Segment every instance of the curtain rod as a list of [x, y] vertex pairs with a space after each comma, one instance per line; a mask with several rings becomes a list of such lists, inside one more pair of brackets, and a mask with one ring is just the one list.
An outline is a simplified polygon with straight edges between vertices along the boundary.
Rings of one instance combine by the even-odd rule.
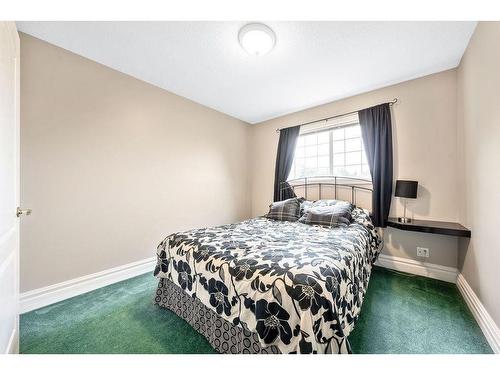
[[[299, 126], [303, 126], [323, 121], [328, 121], [328, 120], [352, 114], [359, 112], [361, 110], [355, 110], [357, 111], [353, 111], [333, 116], [320, 119], [296, 125], [290, 127]], [[393, 105], [398, 102], [398, 98], [394, 98], [393, 100], [385, 103], [381, 103], [377, 105], [387, 104], [392, 105]], [[278, 133], [283, 129], [287, 128], [289, 127], [284, 127], [286, 128], [277, 128], [276, 131]]]

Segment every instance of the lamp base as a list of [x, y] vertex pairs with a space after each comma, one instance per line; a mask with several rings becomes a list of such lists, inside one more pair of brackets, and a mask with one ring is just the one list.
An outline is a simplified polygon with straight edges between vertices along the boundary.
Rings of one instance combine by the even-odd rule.
[[398, 217], [398, 222], [405, 223], [411, 223], [412, 221], [412, 219], [411, 218], [403, 217]]

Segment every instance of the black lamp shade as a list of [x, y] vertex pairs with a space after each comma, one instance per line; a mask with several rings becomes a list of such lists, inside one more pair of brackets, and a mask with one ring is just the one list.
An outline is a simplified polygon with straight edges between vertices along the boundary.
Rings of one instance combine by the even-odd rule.
[[415, 198], [417, 197], [417, 193], [418, 181], [402, 180], [396, 180], [395, 196], [398, 197], [411, 198]]

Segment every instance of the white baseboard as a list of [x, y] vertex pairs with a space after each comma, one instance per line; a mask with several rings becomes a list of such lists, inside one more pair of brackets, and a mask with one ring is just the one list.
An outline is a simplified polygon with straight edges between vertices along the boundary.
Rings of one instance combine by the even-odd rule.
[[153, 272], [156, 260], [155, 256], [146, 259], [81, 277], [59, 283], [20, 294], [20, 312], [23, 313], [37, 309], [105, 286], [136, 276], [149, 272]]
[[458, 272], [456, 268], [418, 261], [411, 259], [381, 254], [375, 264], [382, 267], [418, 275], [449, 282], [456, 283]]
[[500, 353], [500, 332], [498, 327], [466, 280], [461, 273], [457, 278], [457, 286], [467, 304], [479, 325], [492, 349], [496, 354]]
[[18, 354], [19, 352], [19, 330], [17, 324], [16, 326], [12, 331], [11, 336], [9, 340], [5, 354]]

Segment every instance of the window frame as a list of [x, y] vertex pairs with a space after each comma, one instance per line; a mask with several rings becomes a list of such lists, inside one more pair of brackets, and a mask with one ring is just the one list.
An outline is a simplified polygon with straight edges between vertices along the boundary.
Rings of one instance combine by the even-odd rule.
[[[294, 154], [294, 158], [291, 170], [287, 180], [291, 180], [309, 177], [313, 178], [333, 176], [372, 179], [367, 161], [366, 152], [361, 134], [357, 137], [350, 137], [346, 138], [345, 130], [342, 138], [343, 146], [343, 152], [334, 152], [334, 130], [343, 129], [354, 126], [360, 126], [357, 113], [339, 117], [319, 124], [313, 123], [303, 127], [299, 133], [299, 137], [326, 132], [328, 132], [328, 136], [329, 140], [328, 147], [329, 170], [328, 175], [320, 174], [316, 175], [296, 176], [296, 154]], [[362, 149], [351, 152], [360, 152], [360, 163], [350, 164], [347, 163], [347, 151], [346, 142], [351, 139], [360, 139]], [[334, 173], [335, 168], [342, 168], [346, 169], [352, 166], [360, 166], [362, 175], [339, 175]], [[334, 154], [343, 154], [344, 162], [342, 166], [334, 166]], [[316, 155], [316, 169], [322, 168], [318, 166], [319, 154], [317, 150]], [[305, 138], [303, 146], [305, 155], [301, 158], [305, 161], [307, 158], [305, 151]], [[316, 149], [318, 150], [320, 144], [316, 141]], [[365, 174], [363, 174], [365, 167], [369, 171]]]

